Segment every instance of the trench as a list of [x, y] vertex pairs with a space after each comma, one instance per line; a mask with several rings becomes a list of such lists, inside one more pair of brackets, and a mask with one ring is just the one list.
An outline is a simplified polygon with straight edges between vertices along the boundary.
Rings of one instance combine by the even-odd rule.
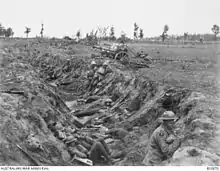
[[[188, 140], [194, 140], [202, 135], [193, 134], [197, 127], [193, 125], [193, 121], [199, 118], [191, 113], [198, 104], [198, 100], [193, 96], [197, 93], [183, 87], [175, 87], [168, 85], [160, 85], [155, 81], [143, 76], [138, 75], [138, 70], [132, 70], [116, 61], [110, 61], [110, 66], [111, 72], [105, 77], [97, 91], [88, 92], [88, 81], [86, 78], [86, 73], [91, 59], [80, 57], [73, 57], [68, 60], [58, 55], [54, 55], [47, 52], [40, 54], [34, 49], [25, 50], [21, 48], [22, 54], [14, 54], [12, 61], [16, 65], [11, 65], [4, 71], [6, 76], [9, 70], [19, 71], [21, 75], [25, 73], [29, 78], [22, 90], [26, 89], [31, 97], [23, 105], [32, 104], [37, 106], [34, 114], [26, 114], [22, 113], [16, 114], [16, 120], [28, 121], [35, 125], [29, 129], [36, 129], [35, 134], [40, 136], [44, 132], [51, 132], [51, 134], [45, 133], [44, 142], [42, 145], [43, 152], [35, 151], [30, 153], [43, 165], [49, 164], [52, 165], [85, 165], [75, 161], [71, 161], [72, 155], [65, 138], [70, 137], [76, 132], [100, 138], [105, 136], [108, 131], [112, 132], [110, 139], [111, 141], [107, 143], [113, 155], [116, 156], [117, 162], [113, 165], [140, 165], [146, 153], [147, 145], [151, 134], [160, 124], [158, 119], [164, 111], [171, 110], [177, 115], [178, 119], [177, 125], [180, 127], [180, 134], [185, 134], [188, 138], [185, 144], [190, 144]], [[5, 94], [10, 87], [15, 89], [15, 84], [8, 84], [3, 88]], [[207, 145], [209, 139], [212, 135], [207, 135], [205, 140], [200, 139], [200, 143]], [[113, 101], [111, 106], [106, 106], [106, 100], [110, 98]], [[52, 137], [52, 141], [57, 143], [51, 145], [48, 141], [48, 134]], [[106, 59], [94, 59], [101, 64]], [[68, 152], [64, 155], [69, 159], [64, 159], [62, 151]], [[58, 123], [57, 127], [53, 127], [53, 123]], [[59, 149], [56, 154], [53, 149]], [[25, 108], [30, 108], [34, 106], [25, 106]], [[40, 162], [40, 158], [46, 159]], [[215, 128], [211, 128], [206, 130], [208, 131]], [[29, 74], [31, 70], [34, 74]]]
[[[190, 104], [182, 108], [181, 104], [190, 96], [192, 92], [184, 88], [164, 87], [159, 86], [157, 83], [149, 79], [139, 78], [131, 71], [121, 69], [123, 65], [118, 67], [112, 60], [111, 67], [113, 72], [106, 77], [102, 85], [97, 93], [91, 92], [84, 94], [83, 89], [80, 95], [80, 88], [76, 87], [75, 91], [79, 93], [75, 93], [74, 97], [63, 99], [66, 103], [74, 116], [81, 111], [89, 111], [82, 117], [77, 114], [79, 122], [86, 123], [82, 125], [75, 123], [76, 128], [81, 129], [85, 133], [91, 134], [91, 132], [100, 136], [105, 136], [99, 133], [101, 128], [93, 132], [88, 129], [93, 125], [103, 126], [109, 130], [119, 130], [110, 138], [114, 138], [114, 143], [108, 144], [112, 152], [119, 157], [115, 165], [141, 165], [146, 149], [147, 143], [141, 147], [142, 152], [140, 153], [139, 145], [134, 145], [139, 141], [139, 137], [147, 134], [146, 142], [149, 140], [150, 136], [159, 124], [158, 119], [164, 111], [171, 110], [176, 113], [179, 119], [185, 117], [195, 104]], [[62, 93], [66, 93], [65, 96], [74, 89], [69, 85], [61, 84], [63, 85], [57, 87], [57, 91], [62, 90]], [[113, 103], [112, 107], [106, 108], [103, 103], [108, 98], [112, 99]], [[55, 130], [51, 130], [58, 139], [60, 138]], [[83, 98], [87, 102], [81, 103], [77, 100]], [[77, 86], [83, 87], [87, 87], [79, 83]], [[82, 80], [78, 79], [74, 84], [76, 84]], [[101, 111], [95, 109], [102, 109], [102, 113]], [[83, 73], [86, 71], [78, 71]], [[98, 117], [98, 120], [93, 119]], [[103, 115], [103, 110], [105, 114]], [[95, 112], [91, 111], [95, 110]]]

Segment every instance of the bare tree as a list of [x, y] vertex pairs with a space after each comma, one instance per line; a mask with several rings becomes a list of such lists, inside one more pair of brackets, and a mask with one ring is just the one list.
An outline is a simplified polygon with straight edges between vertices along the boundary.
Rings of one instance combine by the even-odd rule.
[[14, 35], [14, 33], [12, 29], [12, 27], [11, 29], [10, 27], [6, 29], [4, 35], [5, 33], [5, 37], [10, 37]]
[[211, 29], [215, 36], [215, 40], [217, 40], [217, 35], [219, 34], [220, 30], [219, 26], [215, 24], [214, 24], [212, 28], [213, 29]]
[[106, 38], [107, 36], [107, 32], [109, 28], [109, 26], [105, 27], [103, 27], [103, 37]]
[[94, 35], [97, 39], [98, 30], [96, 30], [94, 34]]
[[185, 32], [184, 35], [184, 45], [188, 39], [188, 32]]
[[41, 23], [41, 32], [40, 33], [41, 37], [43, 37], [44, 27], [43, 23], [42, 25]]
[[0, 36], [4, 36], [4, 31], [5, 29], [1, 23], [0, 24]]
[[115, 31], [113, 25], [110, 29], [110, 34], [109, 35], [111, 40], [115, 40]]
[[94, 34], [94, 30], [92, 30], [89, 34], [88, 33], [86, 37], [88, 44], [93, 45], [97, 44], [98, 43], [97, 36], [97, 30]]
[[140, 39], [143, 39], [144, 36], [143, 29], [140, 29], [139, 36]]
[[164, 25], [163, 32], [161, 36], [162, 38], [163, 43], [164, 41], [168, 36], [167, 31], [168, 33], [169, 28], [168, 25]]
[[28, 34], [31, 32], [31, 28], [27, 27], [25, 27], [25, 32], [23, 33], [25, 33], [27, 38], [28, 38]]
[[79, 29], [76, 34], [76, 36], [78, 39], [79, 40], [81, 36], [81, 33]]
[[108, 31], [109, 26], [105, 27], [98, 27], [98, 29], [97, 29], [99, 34], [99, 38], [102, 39], [102, 38], [106, 38], [107, 34], [107, 29]]
[[137, 39], [138, 37], [138, 31], [139, 27], [135, 21], [134, 26], [134, 34], [133, 32], [134, 39]]

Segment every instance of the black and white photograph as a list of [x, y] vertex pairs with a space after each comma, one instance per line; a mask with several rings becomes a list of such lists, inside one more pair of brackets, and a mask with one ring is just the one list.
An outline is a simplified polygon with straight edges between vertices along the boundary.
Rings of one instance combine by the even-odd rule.
[[79, 168], [92, 169], [96, 168], [107, 169], [152, 169], [167, 170], [172, 166], [177, 170], [183, 166], [201, 166], [205, 170], [219, 171], [220, 161], [220, 96], [219, 92], [220, 80], [220, 0], [46, 0], [0, 0], [1, 4], [0, 17], [0, 170], [53, 170], [53, 166], [60, 170], [71, 170]]

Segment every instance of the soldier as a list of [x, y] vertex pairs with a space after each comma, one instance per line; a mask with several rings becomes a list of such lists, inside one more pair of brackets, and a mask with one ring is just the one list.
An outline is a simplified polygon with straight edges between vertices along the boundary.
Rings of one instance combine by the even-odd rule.
[[180, 147], [181, 141], [182, 139], [175, 136], [173, 130], [176, 119], [175, 114], [171, 111], [165, 111], [160, 119], [162, 120], [162, 124], [155, 130], [151, 136], [150, 141], [148, 145], [148, 150], [146, 155], [142, 163], [142, 164], [147, 165], [153, 166], [154, 165], [161, 165], [163, 161], [165, 161], [171, 157], [172, 157], [173, 153]]
[[88, 136], [80, 135], [75, 135], [74, 139], [66, 142], [66, 144], [69, 144], [69, 151], [71, 155], [77, 155], [78, 157], [85, 158], [89, 157], [88, 158], [93, 161], [93, 162], [96, 166], [102, 160], [102, 156], [103, 157], [107, 160], [109, 164], [112, 164], [113, 161], [110, 156], [110, 152], [108, 148], [106, 142], [105, 144], [104, 139], [99, 139], [95, 140], [92, 138]]
[[97, 65], [95, 61], [92, 61], [90, 67], [90, 71], [88, 73], [87, 77], [90, 79], [92, 79], [97, 69]]
[[111, 72], [111, 70], [109, 66], [109, 62], [111, 61], [107, 60], [103, 63], [103, 67], [105, 71], [104, 75], [105, 74], [106, 75]]
[[112, 105], [112, 99], [106, 99], [104, 103], [107, 107], [111, 107]]
[[97, 70], [97, 65], [95, 61], [92, 61], [90, 67], [90, 69], [87, 73], [87, 77], [89, 82], [88, 87], [90, 92], [90, 89], [92, 89], [92, 81], [94, 78], [95, 74]]
[[109, 66], [109, 61], [107, 60], [102, 64], [103, 65], [99, 67], [95, 73], [92, 81], [91, 82], [91, 86], [89, 90], [90, 91], [92, 91], [94, 87], [95, 87], [99, 84], [97, 83], [100, 83], [99, 85], [101, 85], [100, 81], [101, 82], [105, 77], [107, 73], [108, 74], [110, 72], [111, 72], [108, 66]]
[[97, 71], [98, 77], [99, 77], [99, 81], [102, 81], [106, 75], [110, 72], [109, 64], [109, 60], [106, 60], [102, 65]]

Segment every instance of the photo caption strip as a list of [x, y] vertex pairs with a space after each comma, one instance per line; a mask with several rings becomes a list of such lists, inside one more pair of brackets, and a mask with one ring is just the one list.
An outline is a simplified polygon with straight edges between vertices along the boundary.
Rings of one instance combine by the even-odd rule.
[[29, 170], [36, 171], [49, 171], [49, 167], [41, 166], [1, 166], [0, 169], [0, 171], [11, 171], [15, 170], [24, 171], [31, 171]]

